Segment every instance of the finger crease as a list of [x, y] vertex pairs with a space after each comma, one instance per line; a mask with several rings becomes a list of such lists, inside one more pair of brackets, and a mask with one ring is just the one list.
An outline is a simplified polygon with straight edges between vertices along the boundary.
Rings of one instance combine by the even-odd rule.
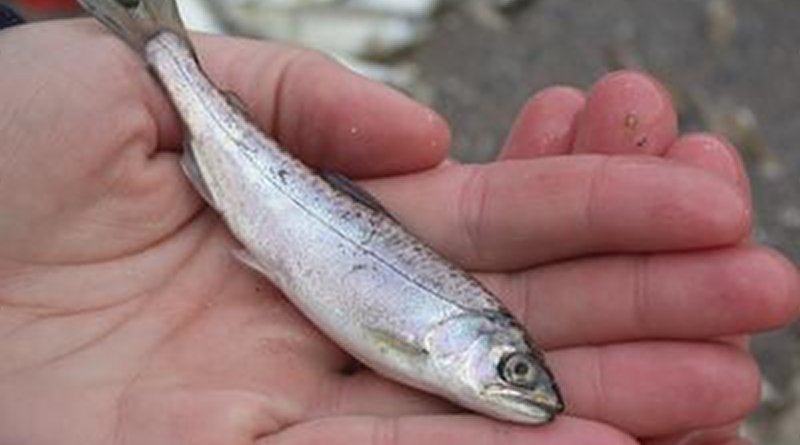
[[[591, 175], [588, 185], [588, 189], [585, 198], [584, 214], [583, 218], [585, 226], [583, 232], [585, 234], [590, 234], [597, 230], [596, 211], [596, 206], [602, 201], [600, 198], [600, 191], [607, 175], [608, 166], [612, 159], [611, 157], [605, 157], [602, 162], [595, 167]], [[598, 239], [604, 239], [604, 236]]]
[[593, 413], [601, 418], [607, 419], [611, 417], [610, 415], [602, 416], [601, 413], [607, 413], [609, 406], [613, 406], [607, 396], [605, 378], [605, 374], [603, 360], [603, 350], [600, 348], [593, 348], [594, 351], [592, 363], [594, 370], [594, 375], [593, 384], [594, 388], [593, 409]]
[[632, 307], [633, 311], [633, 327], [636, 332], [649, 333], [652, 329], [648, 322], [649, 317], [647, 315], [648, 311], [649, 289], [649, 271], [650, 257], [646, 255], [642, 255], [633, 259]]
[[484, 169], [480, 167], [471, 167], [467, 177], [463, 183], [458, 201], [458, 217], [467, 245], [467, 250], [478, 264], [483, 257], [481, 245], [481, 230], [485, 216], [486, 211], [488, 190], [487, 180]]
[[[268, 119], [269, 127], [264, 130], [272, 135], [277, 141], [282, 139], [280, 133], [282, 117], [282, 106], [289, 98], [287, 94], [289, 81], [294, 68], [304, 57], [305, 53], [301, 51], [293, 51], [286, 55], [281, 61], [281, 65], [277, 69], [277, 75], [274, 86], [274, 92], [272, 96], [272, 107], [270, 119]], [[267, 63], [274, 64], [274, 60], [271, 60]]]
[[310, 405], [305, 411], [312, 414], [318, 414], [321, 412], [326, 414], [331, 413], [336, 414], [342, 412], [342, 406], [344, 394], [346, 390], [345, 386], [349, 384], [352, 379], [348, 378], [337, 378], [323, 378], [319, 385], [323, 388], [319, 392], [323, 397], [313, 397], [309, 399]]
[[520, 319], [524, 321], [526, 325], [533, 326], [537, 325], [536, 320], [533, 320], [533, 312], [531, 306], [531, 301], [533, 298], [534, 293], [533, 289], [534, 285], [534, 281], [533, 276], [535, 272], [531, 272], [516, 276], [517, 284], [522, 287], [518, 294], [522, 296], [522, 300], [520, 304], [519, 315]]
[[397, 445], [399, 442], [399, 424], [398, 426], [399, 419], [390, 417], [389, 418], [377, 419], [374, 420], [373, 424], [372, 445]]

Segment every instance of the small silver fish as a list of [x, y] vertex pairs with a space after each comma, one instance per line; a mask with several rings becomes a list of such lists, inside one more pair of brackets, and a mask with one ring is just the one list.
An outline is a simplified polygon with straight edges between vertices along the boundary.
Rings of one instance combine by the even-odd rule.
[[530, 424], [545, 424], [563, 411], [562, 398], [541, 353], [532, 344], [522, 327], [498, 301], [470, 275], [458, 269], [403, 229], [373, 198], [340, 175], [318, 175], [282, 149], [249, 121], [239, 104], [215, 88], [200, 67], [173, 0], [142, 0], [135, 12], [112, 0], [79, 0], [84, 7], [140, 53], [160, 81], [185, 124], [187, 143], [183, 162], [184, 170], [210, 205], [216, 209], [244, 248], [237, 257], [272, 280], [313, 323], [357, 358], [381, 374], [420, 389], [440, 395], [463, 406], [497, 418]]

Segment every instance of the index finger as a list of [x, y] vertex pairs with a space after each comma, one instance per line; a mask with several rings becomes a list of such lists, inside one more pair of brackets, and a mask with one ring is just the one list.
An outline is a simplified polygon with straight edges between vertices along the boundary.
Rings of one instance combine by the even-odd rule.
[[385, 86], [368, 80], [351, 72], [327, 57], [312, 51], [279, 44], [234, 38], [197, 35], [193, 39], [196, 43], [201, 61], [212, 79], [223, 89], [235, 92], [247, 106], [257, 124], [308, 164], [361, 177], [403, 173], [432, 167], [443, 161], [449, 145], [449, 131], [444, 121], [432, 110]]

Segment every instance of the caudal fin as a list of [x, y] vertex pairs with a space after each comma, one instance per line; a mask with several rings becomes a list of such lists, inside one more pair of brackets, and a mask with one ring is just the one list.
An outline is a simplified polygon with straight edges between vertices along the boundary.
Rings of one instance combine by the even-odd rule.
[[175, 0], [140, 0], [137, 8], [128, 8], [124, 6], [117, 0], [78, 0], [82, 7], [110, 29], [138, 52], [143, 53], [148, 41], [160, 33], [166, 31], [186, 38], [186, 30], [181, 20], [177, 5]]

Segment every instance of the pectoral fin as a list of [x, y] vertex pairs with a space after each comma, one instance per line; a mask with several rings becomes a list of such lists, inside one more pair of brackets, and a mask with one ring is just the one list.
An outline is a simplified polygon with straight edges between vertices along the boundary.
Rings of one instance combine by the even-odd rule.
[[366, 329], [369, 338], [379, 349], [383, 353], [387, 355], [396, 354], [404, 356], [411, 359], [420, 358], [428, 355], [428, 351], [419, 345], [411, 341], [384, 329], [368, 327]]

